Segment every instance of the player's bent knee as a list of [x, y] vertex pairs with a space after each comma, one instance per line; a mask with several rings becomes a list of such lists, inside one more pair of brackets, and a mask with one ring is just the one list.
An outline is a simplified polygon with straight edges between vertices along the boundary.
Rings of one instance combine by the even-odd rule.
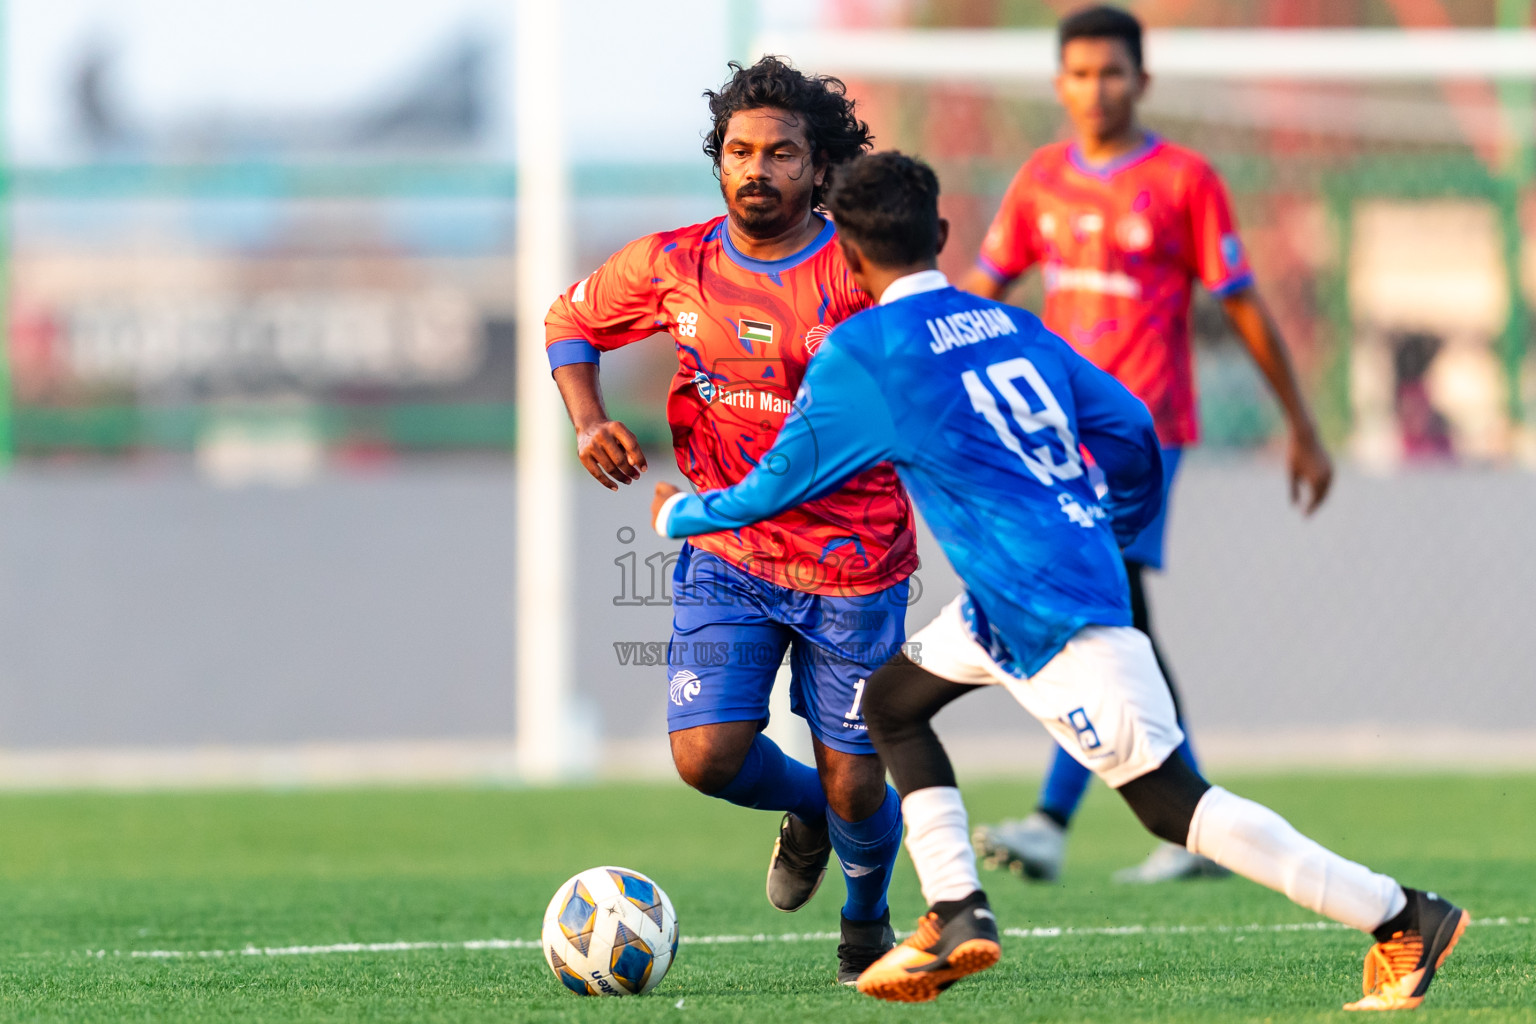
[[[714, 795], [724, 790], [735, 776], [736, 771], [726, 769], [717, 763], [684, 761], [674, 758], [674, 763], [680, 778], [689, 786], [706, 795]], [[739, 771], [739, 763], [736, 770]]]
[[754, 721], [702, 726], [671, 733], [669, 737], [674, 764], [679, 776], [687, 785], [707, 795], [714, 795], [725, 789], [739, 773], [757, 732], [757, 725]]
[[877, 748], [924, 731], [935, 713], [956, 697], [977, 687], [949, 682], [925, 670], [902, 654], [897, 654], [873, 673], [866, 682], [864, 698], [864, 719]]
[[950, 701], [978, 687], [949, 681], [924, 669], [899, 653], [869, 677], [865, 690], [865, 721], [875, 746], [892, 775], [897, 791], [904, 796], [919, 789], [934, 787], [953, 787], [956, 783], [948, 757], [930, 724], [933, 716]]
[[1196, 807], [1211, 785], [1185, 763], [1178, 752], [1174, 751], [1158, 768], [1119, 787], [1118, 791], [1145, 827], [1159, 838], [1182, 846], [1186, 844]]
[[877, 812], [885, 800], [885, 767], [877, 755], [847, 753], [820, 746], [817, 752], [817, 766], [830, 809], [846, 821], [861, 821]]

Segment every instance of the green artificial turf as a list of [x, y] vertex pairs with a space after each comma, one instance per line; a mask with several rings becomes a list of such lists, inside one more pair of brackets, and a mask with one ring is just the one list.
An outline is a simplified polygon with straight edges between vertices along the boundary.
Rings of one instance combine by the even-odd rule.
[[[833, 984], [835, 940], [685, 944], [671, 973], [651, 996], [580, 1000], [555, 983], [537, 949], [458, 949], [159, 959], [129, 956], [130, 951], [208, 951], [300, 945], [536, 938], [545, 905], [560, 881], [584, 867], [613, 862], [646, 872], [670, 892], [686, 937], [835, 932], [840, 888], [835, 880], [799, 915], [779, 915], [763, 899], [762, 876], [777, 821], [772, 815], [738, 810], [672, 784], [549, 790], [382, 790], [160, 794], [16, 794], [0, 796], [0, 1021], [794, 1021], [1273, 1021], [1345, 1019], [1338, 1006], [1357, 994], [1365, 937], [1342, 930], [1271, 930], [1266, 926], [1317, 920], [1282, 898], [1237, 878], [1130, 889], [1109, 883], [1110, 872], [1141, 857], [1152, 845], [1114, 795], [1096, 786], [1077, 822], [1063, 885], [1030, 887], [1007, 875], [983, 876], [1003, 927], [1092, 929], [1145, 925], [1149, 932], [1004, 938], [1004, 962], [926, 1006], [881, 1005]], [[1229, 779], [1230, 788], [1272, 805], [1315, 838], [1413, 885], [1437, 888], [1482, 917], [1536, 917], [1536, 776], [1383, 777], [1348, 775]], [[1536, 1021], [1536, 925], [1475, 924], [1436, 981], [1421, 1020]], [[1021, 814], [1034, 794], [1024, 783], [981, 782], [965, 786], [973, 821]], [[899, 925], [922, 910], [914, 875], [903, 857], [891, 898]]]

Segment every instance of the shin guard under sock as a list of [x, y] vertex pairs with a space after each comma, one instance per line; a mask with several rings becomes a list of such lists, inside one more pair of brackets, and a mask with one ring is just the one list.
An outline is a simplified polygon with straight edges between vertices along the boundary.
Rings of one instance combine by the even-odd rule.
[[1407, 899], [1396, 881], [1336, 854], [1300, 833], [1273, 810], [1214, 786], [1199, 799], [1189, 830], [1187, 848], [1332, 920], [1369, 933], [1401, 910]]
[[901, 803], [907, 826], [906, 845], [917, 872], [925, 901], [930, 907], [943, 902], [962, 900], [980, 888], [968, 827], [966, 813], [958, 787], [929, 787], [910, 792]]
[[832, 846], [842, 867], [847, 894], [842, 913], [849, 921], [868, 921], [880, 918], [887, 910], [886, 895], [902, 836], [901, 801], [894, 789], [887, 785], [883, 804], [873, 815], [858, 822], [848, 822], [829, 808], [827, 819]]
[[818, 824], [826, 817], [827, 805], [820, 779], [815, 769], [790, 758], [769, 738], [759, 732], [738, 773], [726, 787], [713, 795], [737, 805], [756, 809], [788, 811], [807, 823]]

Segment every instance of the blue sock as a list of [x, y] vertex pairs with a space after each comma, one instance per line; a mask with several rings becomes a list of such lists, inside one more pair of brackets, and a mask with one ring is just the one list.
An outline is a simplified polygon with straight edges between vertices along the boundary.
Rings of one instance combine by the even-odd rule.
[[1186, 764], [1197, 774], [1201, 774], [1199, 767], [1186, 727], [1185, 732], [1185, 738], [1177, 750]]
[[843, 869], [847, 894], [842, 914], [851, 921], [868, 921], [880, 918], [887, 910], [887, 891], [902, 837], [901, 801], [895, 790], [887, 784], [885, 800], [874, 814], [860, 822], [847, 822], [829, 808], [827, 814], [831, 842]]
[[1087, 789], [1092, 772], [1057, 745], [1048, 775], [1043, 785], [1038, 803], [1040, 809], [1066, 827], [1075, 813]]
[[737, 805], [756, 809], [788, 811], [804, 821], [814, 824], [820, 822], [827, 814], [826, 798], [816, 769], [787, 757], [771, 739], [759, 732], [755, 738], [739, 772], [726, 787], [714, 795]]

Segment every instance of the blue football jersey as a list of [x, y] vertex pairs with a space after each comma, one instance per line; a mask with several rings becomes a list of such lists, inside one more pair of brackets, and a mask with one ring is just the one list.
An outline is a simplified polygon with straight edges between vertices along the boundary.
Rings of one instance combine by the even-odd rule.
[[[739, 527], [834, 490], [848, 477], [880, 461], [892, 463], [967, 589], [972, 627], [998, 663], [1021, 677], [1037, 673], [1084, 625], [1131, 625], [1128, 588], [1118, 547], [1134, 538], [1162, 505], [1162, 463], [1151, 416], [1145, 406], [1111, 376], [1095, 367], [1028, 312], [953, 289], [937, 270], [895, 281], [879, 304], [836, 326], [810, 364], [789, 418], [755, 470], [734, 487], [683, 497], [672, 504], [662, 525], [668, 536], [679, 537]], [[1104, 475], [1105, 495], [1096, 494], [1082, 452], [1085, 448]]]

